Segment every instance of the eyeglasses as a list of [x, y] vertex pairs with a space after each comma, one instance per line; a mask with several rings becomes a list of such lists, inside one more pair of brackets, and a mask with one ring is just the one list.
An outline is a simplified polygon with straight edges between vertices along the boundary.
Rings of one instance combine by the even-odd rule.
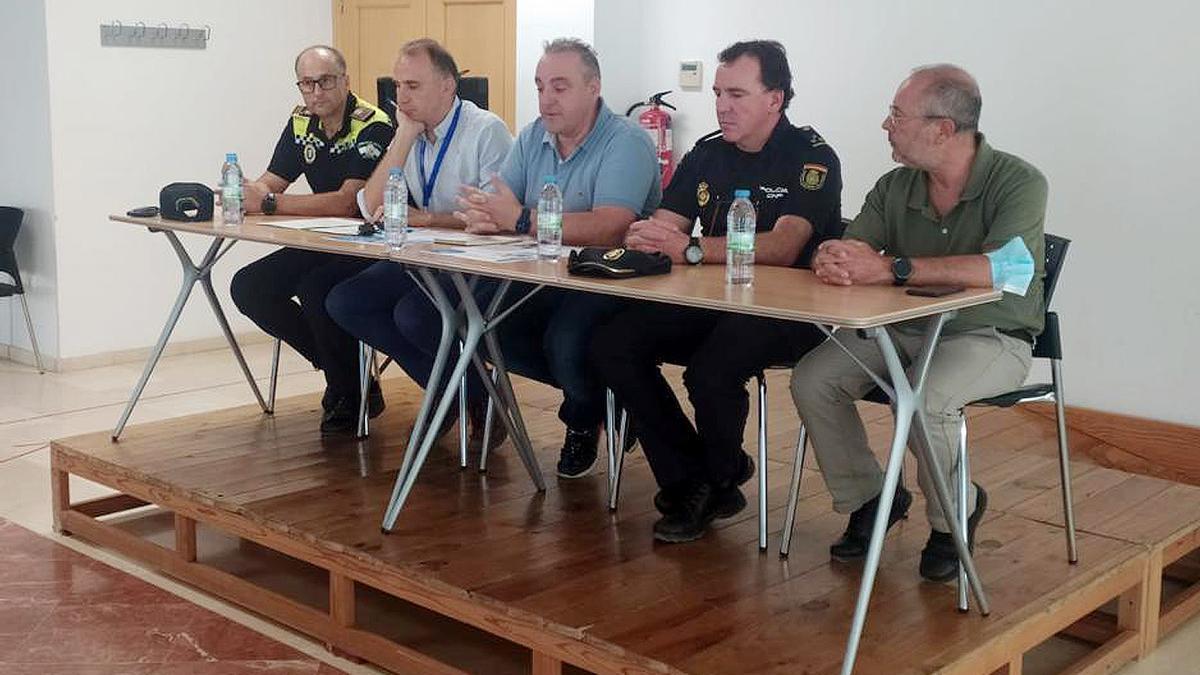
[[951, 119], [943, 115], [911, 115], [907, 114], [895, 107], [890, 107], [885, 119], [896, 125], [902, 124], [908, 120], [917, 119], [929, 120], [940, 119]]
[[296, 86], [304, 93], [313, 93], [317, 87], [324, 91], [331, 90], [343, 75], [337, 75], [328, 74], [315, 79], [302, 79], [296, 82]]

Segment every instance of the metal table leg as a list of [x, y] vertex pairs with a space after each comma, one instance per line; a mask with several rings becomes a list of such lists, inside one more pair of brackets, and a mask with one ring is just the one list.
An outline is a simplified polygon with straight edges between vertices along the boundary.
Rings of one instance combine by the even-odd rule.
[[257, 401], [264, 411], [269, 413], [271, 408], [264, 399], [247, 365], [240, 349], [230, 329], [223, 311], [212, 287], [210, 273], [212, 268], [230, 249], [237, 242], [232, 241], [222, 249], [225, 239], [216, 236], [199, 263], [195, 263], [172, 231], [163, 231], [181, 263], [183, 276], [179, 291], [159, 338], [123, 411], [112, 434], [112, 440], [118, 440], [146, 386], [150, 377], [160, 358], [196, 283], [200, 283], [225, 337]]

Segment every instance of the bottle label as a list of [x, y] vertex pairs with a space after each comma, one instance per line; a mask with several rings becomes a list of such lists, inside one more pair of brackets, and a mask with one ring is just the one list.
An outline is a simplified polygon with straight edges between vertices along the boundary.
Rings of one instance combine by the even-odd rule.
[[754, 241], [755, 237], [754, 232], [737, 232], [727, 234], [727, 249], [731, 251], [743, 253], [750, 253], [754, 251]]
[[560, 230], [562, 226], [562, 215], [557, 213], [554, 214], [539, 212], [538, 215], [537, 227], [539, 230], [550, 231]]

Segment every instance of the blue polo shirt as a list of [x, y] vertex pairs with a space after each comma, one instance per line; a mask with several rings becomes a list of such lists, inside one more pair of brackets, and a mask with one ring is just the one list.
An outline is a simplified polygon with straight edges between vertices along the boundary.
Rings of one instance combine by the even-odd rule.
[[565, 213], [590, 211], [599, 206], [623, 207], [642, 217], [648, 217], [657, 207], [661, 197], [660, 178], [654, 148], [647, 133], [629, 119], [615, 115], [601, 99], [595, 124], [581, 145], [565, 158], [559, 156], [552, 134], [546, 131], [540, 117], [522, 129], [499, 174], [525, 207], [535, 208], [547, 175], [555, 175], [563, 195]]

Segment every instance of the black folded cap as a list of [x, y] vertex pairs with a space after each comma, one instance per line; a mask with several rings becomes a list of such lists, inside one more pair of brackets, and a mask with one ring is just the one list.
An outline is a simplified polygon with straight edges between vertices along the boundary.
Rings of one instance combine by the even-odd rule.
[[210, 188], [200, 183], [171, 183], [160, 190], [160, 200], [159, 205], [161, 216], [166, 219], [194, 222], [211, 220], [214, 212], [214, 194]]
[[621, 248], [586, 247], [578, 251], [572, 251], [568, 260], [568, 272], [576, 275], [611, 278], [623, 278], [670, 273], [672, 262], [669, 257], [661, 253], [648, 253]]

